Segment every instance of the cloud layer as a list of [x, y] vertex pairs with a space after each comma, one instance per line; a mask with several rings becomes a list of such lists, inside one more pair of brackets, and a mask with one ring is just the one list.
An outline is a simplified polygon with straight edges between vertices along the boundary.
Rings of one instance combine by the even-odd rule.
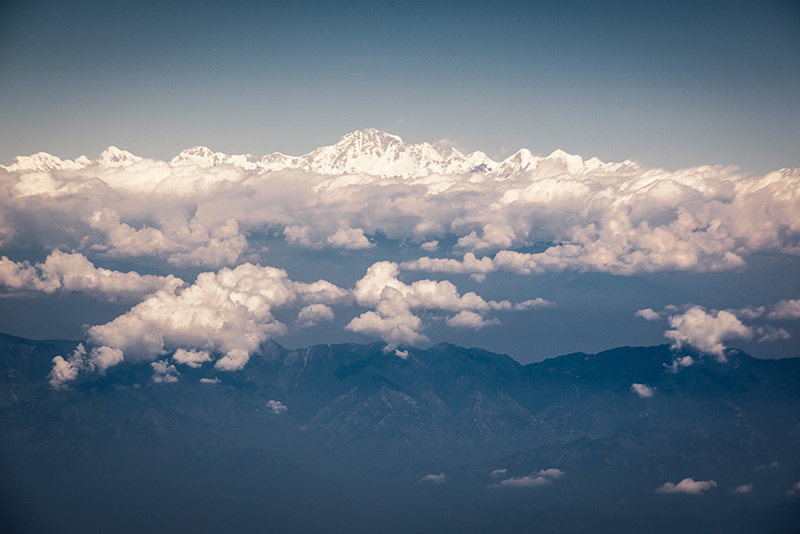
[[606, 163], [557, 151], [544, 158], [523, 150], [499, 163], [480, 153], [465, 155], [445, 146], [407, 145], [395, 136], [367, 130], [346, 135], [338, 143], [303, 156], [230, 156], [199, 147], [185, 151], [169, 162], [144, 159], [110, 146], [98, 159], [63, 160], [41, 153], [0, 166], [0, 246], [33, 240], [45, 247], [64, 244], [79, 251], [93, 250], [113, 257], [152, 256], [164, 258], [174, 265], [217, 267], [236, 264], [249, 250], [246, 234], [268, 228], [282, 232], [287, 241], [303, 247], [358, 250], [373, 247], [376, 232], [393, 239], [424, 243], [423, 252], [441, 250], [442, 237], [453, 236], [461, 259], [421, 257], [403, 268], [485, 276], [500, 269], [524, 274], [551, 270], [572, 269], [626, 274], [670, 270], [704, 271], [739, 268], [754, 251], [800, 254], [800, 169], [784, 169], [758, 177], [743, 176], [731, 168], [706, 166], [674, 171], [643, 168], [632, 162]]

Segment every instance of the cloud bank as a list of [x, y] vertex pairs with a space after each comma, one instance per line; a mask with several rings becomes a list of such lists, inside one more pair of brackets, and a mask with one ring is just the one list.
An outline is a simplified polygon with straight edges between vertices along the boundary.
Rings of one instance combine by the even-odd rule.
[[[425, 252], [460, 252], [460, 259], [423, 257], [402, 268], [483, 276], [500, 269], [522, 274], [568, 269], [626, 274], [676, 270], [709, 271], [741, 268], [750, 254], [762, 251], [795, 255], [800, 253], [800, 169], [783, 169], [752, 178], [725, 167], [704, 166], [674, 171], [644, 168], [632, 162], [608, 163], [559, 152], [537, 157], [524, 149], [499, 163], [479, 152], [463, 155], [451, 147], [404, 143], [400, 138], [370, 129], [346, 135], [338, 143], [299, 157], [274, 154], [262, 157], [220, 154], [201, 147], [186, 150], [168, 162], [142, 158], [110, 146], [98, 159], [63, 160], [41, 152], [0, 167], [0, 245], [34, 241], [44, 248], [62, 244], [81, 252], [92, 250], [112, 257], [155, 256], [178, 266], [218, 267], [235, 264], [250, 251], [246, 234], [273, 228], [299, 247], [356, 250], [374, 247], [373, 235], [420, 243]], [[440, 246], [446, 236], [455, 236], [455, 246], [449, 251]]]

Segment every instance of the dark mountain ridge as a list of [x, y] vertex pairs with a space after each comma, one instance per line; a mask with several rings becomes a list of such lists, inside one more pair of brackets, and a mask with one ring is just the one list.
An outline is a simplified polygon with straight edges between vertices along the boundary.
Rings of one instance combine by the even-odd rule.
[[[32, 341], [0, 334], [0, 446], [3, 483], [2, 518], [20, 531], [50, 531], [67, 510], [83, 510], [77, 519], [57, 524], [61, 531], [104, 531], [105, 520], [90, 499], [115, 496], [106, 506], [128, 514], [120, 503], [132, 499], [149, 508], [168, 502], [166, 516], [189, 517], [188, 509], [214, 495], [228, 512], [206, 510], [202, 525], [190, 521], [186, 531], [213, 531], [235, 508], [244, 519], [240, 529], [260, 531], [268, 518], [275, 531], [302, 530], [325, 524], [324, 530], [366, 530], [491, 531], [500, 523], [509, 531], [525, 531], [532, 517], [548, 517], [544, 530], [595, 531], [629, 529], [656, 531], [648, 519], [662, 518], [661, 524], [703, 532], [708, 521], [720, 523], [726, 532], [744, 531], [771, 518], [773, 532], [781, 532], [799, 518], [797, 500], [786, 493], [800, 478], [800, 359], [760, 360], [731, 349], [725, 363], [696, 354], [674, 352], [667, 346], [618, 348], [592, 355], [575, 353], [524, 366], [508, 356], [447, 344], [385, 352], [383, 343], [326, 345], [290, 350], [268, 340], [240, 372], [216, 372], [208, 365], [196, 369], [179, 365], [176, 383], [156, 383], [148, 363], [125, 363], [108, 369], [105, 375], [82, 375], [66, 389], [55, 390], [46, 382], [53, 356], [68, 354], [78, 343], [65, 341]], [[715, 484], [697, 494], [659, 494], [657, 488], [689, 478]], [[177, 531], [169, 520], [133, 521], [131, 530]], [[267, 518], [253, 512], [250, 500], [257, 494], [270, 503]], [[697, 363], [674, 371], [673, 360], [691, 354]], [[39, 496], [49, 495], [51, 510], [44, 514]], [[732, 493], [732, 488], [750, 486], [746, 494]], [[324, 503], [300, 513], [309, 502]], [[356, 503], [370, 503], [371, 513]]]

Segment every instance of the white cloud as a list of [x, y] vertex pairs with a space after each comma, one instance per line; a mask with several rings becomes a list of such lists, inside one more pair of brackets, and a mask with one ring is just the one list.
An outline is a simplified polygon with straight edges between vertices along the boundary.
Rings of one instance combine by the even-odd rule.
[[755, 330], [758, 337], [757, 341], [760, 343], [763, 342], [770, 342], [787, 339], [791, 338], [791, 334], [782, 328], [777, 328], [771, 325], [766, 325]]
[[661, 319], [661, 315], [657, 312], [650, 308], [644, 308], [646, 309], [641, 309], [636, 312], [634, 316], [642, 318], [648, 321], [656, 321]]
[[437, 240], [433, 240], [422, 243], [419, 247], [424, 250], [429, 252], [433, 252], [437, 250], [439, 246], [439, 241]]
[[636, 393], [639, 397], [644, 398], [649, 398], [654, 396], [654, 389], [651, 387], [644, 384], [633, 383], [630, 388], [632, 392]]
[[753, 330], [745, 325], [733, 314], [724, 310], [707, 312], [703, 307], [693, 306], [683, 313], [669, 317], [669, 323], [672, 329], [664, 333], [665, 337], [673, 340], [673, 348], [679, 349], [688, 344], [705, 353], [713, 355], [720, 361], [725, 361], [723, 341], [730, 339], [750, 339], [753, 335]]
[[517, 304], [506, 301], [498, 302], [485, 300], [474, 292], [460, 294], [455, 285], [448, 281], [419, 280], [408, 285], [398, 279], [399, 265], [392, 262], [377, 262], [370, 267], [364, 277], [357, 282], [353, 294], [358, 304], [373, 308], [352, 320], [346, 328], [352, 331], [380, 337], [389, 344], [386, 350], [391, 350], [400, 344], [416, 344], [428, 340], [421, 332], [425, 326], [413, 310], [435, 310], [457, 312], [455, 316], [448, 319], [447, 324], [454, 327], [480, 328], [499, 322], [493, 319], [486, 320], [483, 315], [492, 310], [520, 310], [552, 305], [543, 299], [530, 300]]
[[334, 317], [334, 312], [330, 307], [323, 304], [311, 304], [301, 309], [298, 315], [298, 322], [300, 326], [307, 327], [314, 326], [322, 322], [333, 321]]
[[[441, 153], [428, 144], [404, 145], [398, 137], [368, 134], [361, 142], [351, 135], [333, 147], [323, 147], [303, 157], [226, 155], [198, 147], [183, 152], [169, 162], [155, 161], [110, 148], [97, 160], [82, 158], [69, 162], [41, 153], [0, 167], [3, 193], [0, 238], [4, 244], [34, 236], [43, 243], [61, 243], [76, 249], [95, 246], [111, 255], [156, 255], [179, 265], [217, 266], [234, 263], [248, 250], [241, 229], [273, 227], [283, 229], [287, 239], [302, 246], [358, 248], [372, 246], [366, 236], [380, 232], [388, 237], [425, 243], [425, 251], [444, 235], [455, 235], [458, 247], [467, 251], [497, 250], [491, 266], [523, 273], [565, 269], [591, 270], [623, 274], [670, 270], [707, 271], [740, 267], [751, 252], [763, 251], [791, 254], [798, 252], [796, 237], [800, 231], [800, 169], [786, 169], [750, 178], [731, 168], [703, 166], [675, 171], [643, 168], [632, 162], [606, 163], [557, 151], [543, 158], [522, 150], [503, 162], [494, 162], [482, 154]], [[540, 252], [523, 252], [521, 248], [546, 243]], [[433, 268], [453, 268], [432, 262]]]
[[752, 484], [744, 484], [734, 487], [731, 491], [732, 493], [737, 494], [744, 494], [749, 493], [753, 491], [754, 485]]
[[445, 483], [447, 478], [445, 473], [441, 473], [439, 474], [428, 474], [421, 478], [418, 482], [419, 483], [429, 482], [433, 484], [438, 484]]
[[11, 291], [39, 291], [49, 294], [57, 292], [83, 292], [104, 300], [136, 300], [160, 290], [171, 291], [183, 285], [184, 281], [171, 275], [165, 277], [149, 275], [141, 275], [135, 272], [120, 272], [96, 267], [82, 254], [53, 251], [44, 262], [33, 265], [27, 262], [14, 262], [5, 257], [0, 258], [0, 285]]
[[209, 384], [216, 384], [221, 382], [219, 378], [216, 377], [212, 379], [204, 378], [200, 378], [199, 381], [200, 383]]
[[[81, 358], [67, 361], [80, 370], [103, 370], [122, 361], [123, 357], [152, 360], [166, 353], [169, 348], [175, 348], [175, 361], [192, 366], [202, 364], [213, 353], [223, 353], [214, 366], [219, 370], [240, 370], [247, 362], [251, 353], [270, 336], [282, 333], [286, 327], [271, 315], [274, 308], [298, 302], [325, 300], [340, 301], [347, 292], [325, 281], [306, 284], [291, 281], [283, 270], [246, 263], [233, 269], [225, 268], [216, 273], [211, 272], [201, 273], [192, 285], [173, 291], [161, 290], [107, 324], [94, 326], [88, 329], [89, 341], [95, 345], [86, 361]], [[72, 375], [64, 362], [57, 361], [54, 378]]]
[[665, 483], [663, 486], [659, 487], [656, 491], [663, 494], [680, 493], [698, 495], [708, 490], [717, 486], [716, 482], [712, 480], [708, 481], [696, 481], [691, 478], [685, 478], [676, 485], [670, 482]]
[[288, 410], [288, 409], [282, 402], [274, 400], [269, 400], [266, 404], [269, 409], [276, 415], [280, 414]]
[[118, 364], [123, 361], [123, 352], [117, 349], [105, 346], [96, 347], [88, 352], [83, 344], [79, 344], [66, 360], [61, 356], [57, 356], [52, 360], [54, 365], [48, 376], [50, 385], [55, 389], [65, 388], [67, 383], [77, 379], [79, 372], [95, 372], [104, 373], [108, 368]]
[[502, 477], [506, 476], [508, 471], [505, 467], [501, 469], [496, 469], [491, 472], [490, 475], [493, 478]]
[[192, 368], [199, 368], [203, 363], [212, 361], [208, 351], [200, 350], [201, 351], [193, 350], [186, 350], [179, 347], [175, 352], [172, 357], [178, 363], [186, 365]]
[[800, 482], [795, 483], [790, 489], [786, 491], [786, 495], [789, 496], [793, 496], [796, 492], [800, 491]]
[[676, 357], [670, 365], [664, 364], [672, 373], [677, 373], [681, 368], [688, 367], [694, 364], [695, 360], [690, 356]]
[[479, 314], [474, 312], [465, 310], [460, 312], [454, 316], [446, 319], [446, 324], [451, 327], [458, 328], [470, 328], [476, 330], [489, 326], [500, 324], [500, 321], [496, 319], [492, 319], [488, 320]]
[[774, 305], [771, 312], [766, 316], [771, 319], [796, 319], [800, 318], [800, 299], [788, 300], [781, 301]]
[[[490, 488], [500, 488], [504, 487], [525, 488], [547, 486], [553, 484], [552, 480], [563, 477], [564, 473], [560, 469], [550, 468], [551, 469], [542, 470], [523, 477], [514, 477], [503, 480], [499, 483], [488, 486]], [[494, 470], [491, 475], [499, 477], [505, 475], [507, 470]]]
[[153, 370], [152, 381], [156, 383], [173, 383], [178, 381], [178, 374], [176, 367], [168, 362], [167, 360], [158, 360], [160, 361], [155, 361], [150, 364]]
[[375, 246], [364, 234], [363, 230], [359, 228], [353, 229], [349, 228], [340, 230], [325, 240], [327, 244], [334, 248], [341, 248], [353, 250], [370, 248]]
[[408, 359], [409, 355], [409, 351], [408, 350], [404, 350], [402, 351], [398, 349], [395, 350], [395, 355], [401, 359], [405, 360]]

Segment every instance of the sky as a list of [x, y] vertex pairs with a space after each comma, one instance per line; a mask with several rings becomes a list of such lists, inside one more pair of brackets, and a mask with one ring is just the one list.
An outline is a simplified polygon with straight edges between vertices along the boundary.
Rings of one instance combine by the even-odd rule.
[[[0, 330], [18, 336], [83, 340], [84, 350], [55, 362], [52, 378], [56, 386], [125, 361], [149, 361], [168, 355], [182, 365], [212, 365], [221, 372], [240, 369], [267, 337], [291, 348], [331, 342], [385, 342], [389, 351], [444, 341], [506, 353], [525, 363], [575, 351], [594, 352], [618, 346], [669, 343], [721, 360], [731, 346], [763, 358], [797, 356], [800, 348], [800, 105], [800, 8], [790, 2], [673, 2], [659, 7], [632, 2], [417, 3], [396, 0], [366, 3], [83, 3], [10, 2], [0, 10]], [[432, 143], [446, 137], [457, 152]]]
[[541, 155], [557, 149], [607, 161], [635, 160], [647, 166], [672, 170], [704, 164], [736, 165], [753, 174], [799, 165], [800, 117], [796, 88], [800, 79], [800, 9], [793, 1], [671, 2], [660, 5], [638, 2], [411, 2], [400, 0], [372, 2], [53, 2], [12, 0], [0, 8], [0, 162], [41, 151], [68, 158], [95, 157], [110, 144], [142, 156], [169, 159], [185, 148], [200, 144], [225, 153], [300, 155], [333, 142], [347, 132], [370, 127], [400, 135], [408, 142], [433, 142], [447, 136], [461, 151], [481, 150], [498, 159], [523, 147]]

